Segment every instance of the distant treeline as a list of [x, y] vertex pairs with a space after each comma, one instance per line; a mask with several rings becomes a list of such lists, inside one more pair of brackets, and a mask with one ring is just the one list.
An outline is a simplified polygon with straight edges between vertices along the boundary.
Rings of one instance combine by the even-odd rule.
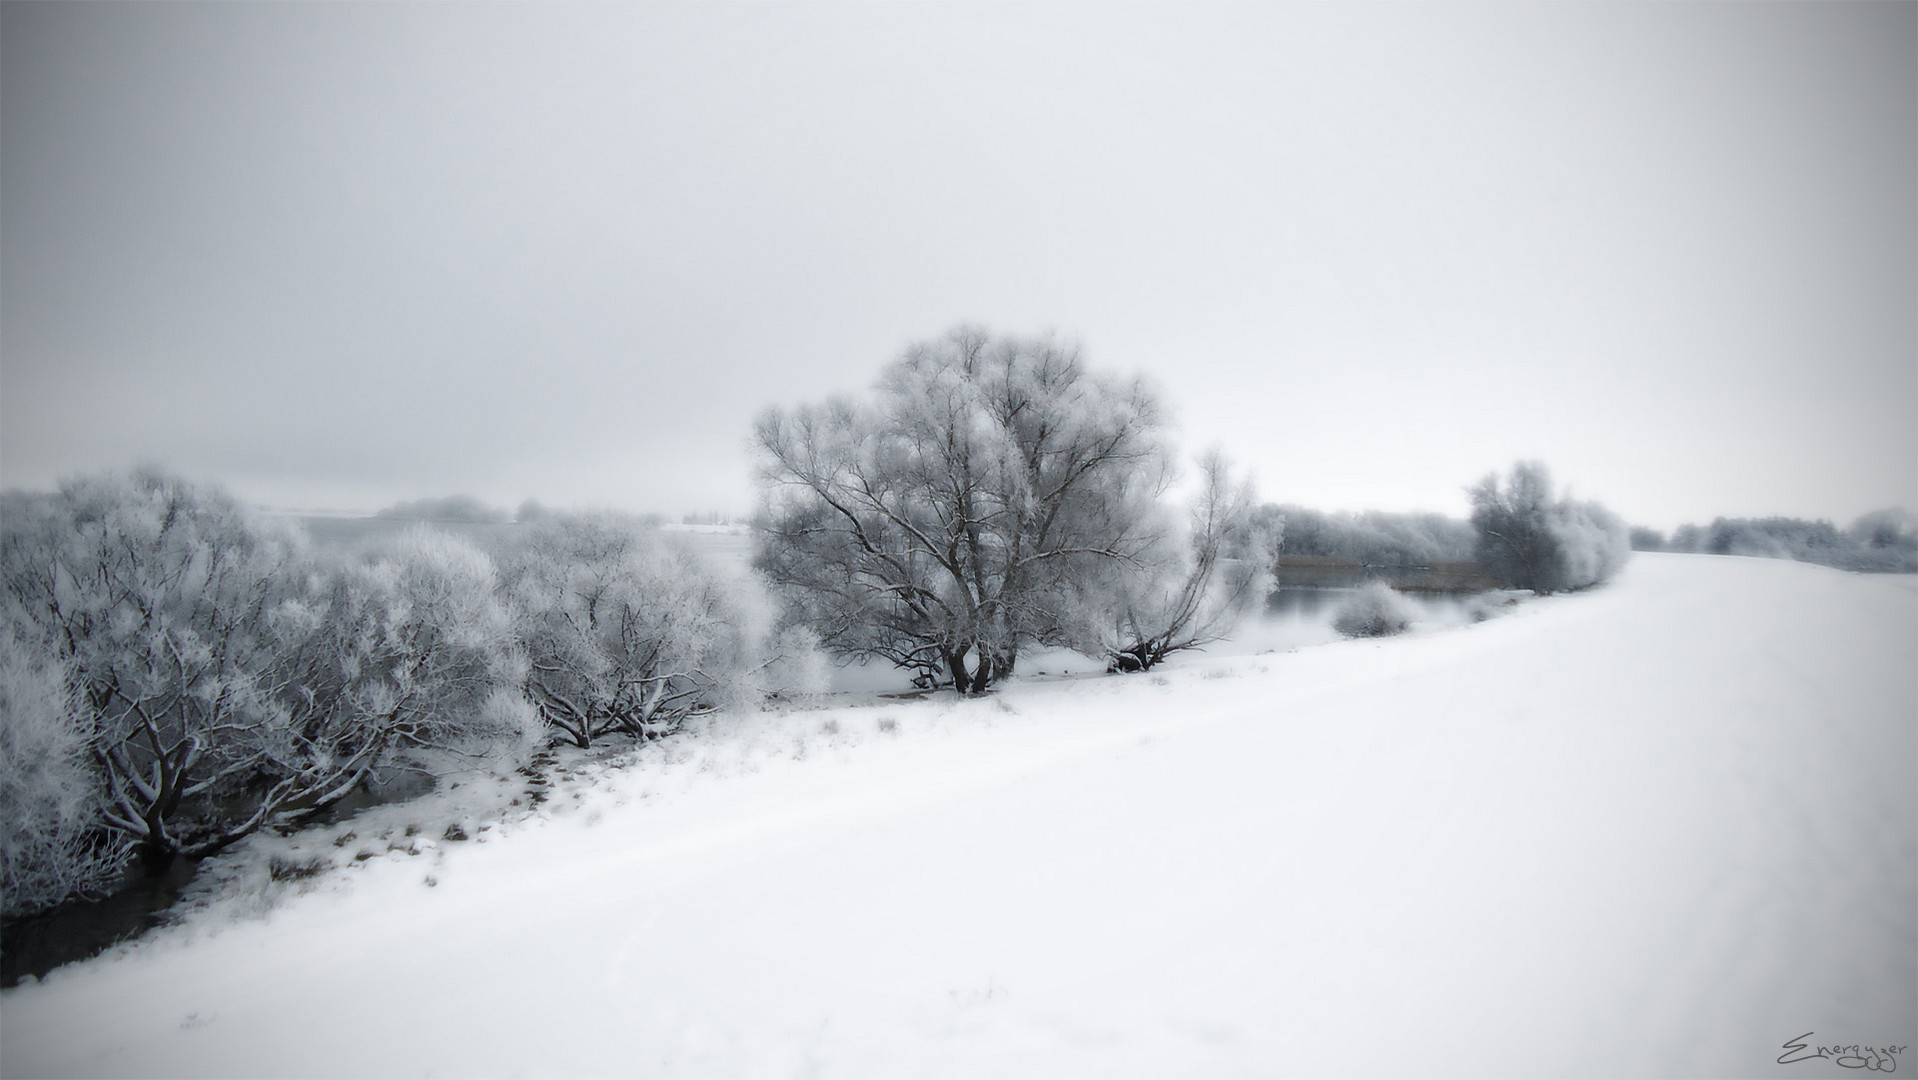
[[[400, 502], [376, 511], [372, 516], [377, 519], [394, 521], [462, 525], [529, 524], [567, 515], [567, 511], [556, 510], [531, 499], [524, 501], [516, 511], [510, 512], [503, 508], [489, 505], [470, 495], [456, 494]], [[667, 519], [663, 513], [625, 515], [641, 524], [652, 526], [664, 524]], [[685, 521], [690, 524], [708, 518], [724, 523], [722, 516], [715, 513], [708, 515], [687, 515]]]
[[1268, 518], [1283, 521], [1282, 555], [1354, 560], [1369, 567], [1392, 568], [1424, 567], [1440, 563], [1472, 561], [1477, 534], [1469, 523], [1437, 513], [1327, 512], [1288, 504], [1265, 506], [1262, 511]]
[[1363, 566], [1365, 575], [1397, 578], [1404, 589], [1466, 591], [1503, 586], [1545, 594], [1577, 590], [1600, 584], [1612, 578], [1631, 555], [1626, 524], [1603, 506], [1557, 494], [1545, 464], [1523, 460], [1504, 477], [1492, 473], [1467, 490], [1473, 511], [1466, 522], [1437, 513], [1323, 512], [1290, 505], [1264, 507], [1264, 513], [1282, 536], [1276, 576], [1281, 586], [1326, 581], [1327, 561]]
[[1679, 527], [1668, 537], [1652, 529], [1640, 527], [1631, 532], [1635, 550], [1738, 555], [1789, 559], [1863, 572], [1918, 572], [1918, 517], [1903, 509], [1887, 509], [1867, 513], [1842, 530], [1829, 521], [1779, 517], [1753, 518], [1718, 518], [1705, 526], [1690, 524]]
[[513, 515], [501, 508], [489, 507], [476, 498], [466, 495], [454, 495], [445, 497], [428, 498], [398, 503], [380, 510], [374, 516], [385, 519], [412, 521], [483, 524], [505, 523], [513, 520]]

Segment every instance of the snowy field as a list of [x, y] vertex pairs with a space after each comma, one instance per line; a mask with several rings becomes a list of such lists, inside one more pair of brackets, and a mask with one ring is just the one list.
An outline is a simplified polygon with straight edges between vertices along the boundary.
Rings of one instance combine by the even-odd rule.
[[1159, 676], [1024, 679], [984, 701], [877, 699], [758, 717], [646, 749], [636, 766], [561, 788], [533, 817], [474, 824], [471, 842], [425, 839], [311, 882], [263, 917], [237, 901], [0, 997], [0, 1070], [11, 1076], [716, 1076], [1849, 1075], [1831, 1060], [1778, 1064], [1784, 1042], [1918, 1045], [1918, 583], [1774, 561], [1641, 554], [1611, 588], [1526, 603], [1488, 622], [1389, 639], [1185, 660]]

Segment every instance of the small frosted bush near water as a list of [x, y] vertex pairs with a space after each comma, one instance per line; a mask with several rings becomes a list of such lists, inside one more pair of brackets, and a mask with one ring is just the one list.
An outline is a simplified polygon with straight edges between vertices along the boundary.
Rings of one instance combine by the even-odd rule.
[[1394, 635], [1407, 629], [1415, 614], [1412, 605], [1382, 581], [1373, 581], [1364, 586], [1336, 610], [1333, 620], [1334, 628], [1347, 637], [1376, 637]]

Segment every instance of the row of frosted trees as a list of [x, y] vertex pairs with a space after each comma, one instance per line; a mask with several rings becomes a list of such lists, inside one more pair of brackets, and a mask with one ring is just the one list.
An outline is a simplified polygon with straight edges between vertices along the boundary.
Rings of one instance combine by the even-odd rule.
[[659, 543], [651, 530], [614, 516], [556, 516], [516, 529], [488, 551], [441, 533], [415, 531], [351, 557], [316, 555], [298, 534], [250, 514], [223, 493], [157, 473], [75, 479], [50, 495], [7, 494], [0, 508], [0, 814], [7, 822], [2, 862], [7, 913], [18, 914], [109, 883], [135, 855], [156, 871], [176, 857], [210, 855], [265, 825], [296, 822], [340, 800], [379, 769], [402, 766], [437, 774], [510, 764], [549, 737], [586, 746], [613, 734], [659, 737], [695, 712], [748, 702], [806, 683], [814, 652], [803, 631], [777, 635], [761, 593]]
[[[998, 338], [964, 327], [912, 348], [885, 372], [872, 398], [769, 411], [755, 428], [765, 492], [758, 566], [773, 583], [792, 620], [813, 629], [834, 654], [887, 661], [916, 671], [922, 683], [978, 693], [1013, 671], [1023, 650], [1060, 645], [1107, 659], [1113, 670], [1138, 671], [1225, 635], [1267, 594], [1280, 535], [1293, 527], [1280, 508], [1260, 508], [1215, 453], [1203, 458], [1190, 499], [1181, 507], [1166, 497], [1175, 472], [1161, 409], [1148, 387], [1089, 372], [1076, 346], [1047, 339]], [[1299, 546], [1329, 554], [1387, 554], [1398, 561], [1472, 557], [1510, 586], [1548, 593], [1588, 587], [1612, 577], [1630, 553], [1625, 523], [1599, 505], [1558, 497], [1542, 464], [1521, 462], [1504, 481], [1492, 475], [1471, 490], [1471, 524], [1437, 517], [1301, 515]]]
[[[1282, 523], [1215, 453], [1202, 457], [1181, 498], [1163, 411], [1149, 387], [1089, 371], [1077, 347], [1048, 338], [996, 337], [965, 327], [910, 349], [885, 371], [873, 396], [766, 413], [755, 427], [763, 494], [753, 577], [720, 573], [659, 542], [655, 530], [627, 517], [543, 514], [497, 533], [487, 548], [421, 530], [350, 557], [316, 555], [297, 533], [253, 517], [224, 494], [157, 473], [72, 480], [50, 495], [0, 495], [0, 783], [7, 912], [26, 911], [108, 882], [135, 854], [151, 868], [216, 852], [268, 824], [293, 824], [332, 805], [381, 769], [399, 765], [436, 774], [502, 765], [549, 739], [589, 747], [609, 737], [653, 738], [676, 731], [688, 716], [817, 686], [821, 655], [898, 664], [923, 684], [982, 694], [1000, 683], [1034, 647], [1068, 647], [1136, 672], [1228, 635], [1269, 592]], [[1472, 490], [1478, 559], [1518, 587], [1554, 592], [1604, 581], [1625, 558], [1624, 526], [1598, 506], [1554, 498], [1542, 467], [1522, 464], [1503, 485], [1494, 477]], [[1417, 536], [1457, 547], [1459, 528], [1417, 522]]]
[[1669, 538], [1649, 529], [1633, 529], [1633, 546], [1639, 549], [1793, 559], [1855, 571], [1905, 573], [1918, 572], [1918, 517], [1904, 509], [1888, 508], [1864, 514], [1842, 531], [1830, 521], [1775, 517], [1753, 519], [1719, 518], [1704, 526], [1688, 524], [1675, 529]]

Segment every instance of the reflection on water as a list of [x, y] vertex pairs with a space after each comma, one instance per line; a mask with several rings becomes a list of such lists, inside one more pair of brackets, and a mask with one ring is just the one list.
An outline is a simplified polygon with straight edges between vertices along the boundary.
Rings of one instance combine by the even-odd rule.
[[39, 977], [64, 964], [91, 957], [119, 941], [128, 940], [164, 921], [164, 913], [179, 899], [198, 862], [179, 857], [163, 876], [145, 877], [137, 865], [130, 867], [116, 892], [101, 900], [69, 902], [34, 916], [8, 921], [0, 931], [0, 986], [12, 987], [25, 977]]
[[[1268, 596], [1262, 612], [1248, 621], [1231, 638], [1208, 649], [1211, 655], [1247, 655], [1339, 641], [1342, 637], [1331, 624], [1339, 605], [1359, 590], [1357, 586], [1296, 585], [1283, 587]], [[1481, 593], [1412, 592], [1399, 593], [1417, 611], [1412, 630], [1463, 626], [1479, 620], [1486, 605]]]
[[1267, 597], [1262, 616], [1266, 620], [1315, 616], [1323, 610], [1329, 611], [1346, 597], [1356, 592], [1356, 587], [1336, 586], [1289, 586], [1274, 591]]

